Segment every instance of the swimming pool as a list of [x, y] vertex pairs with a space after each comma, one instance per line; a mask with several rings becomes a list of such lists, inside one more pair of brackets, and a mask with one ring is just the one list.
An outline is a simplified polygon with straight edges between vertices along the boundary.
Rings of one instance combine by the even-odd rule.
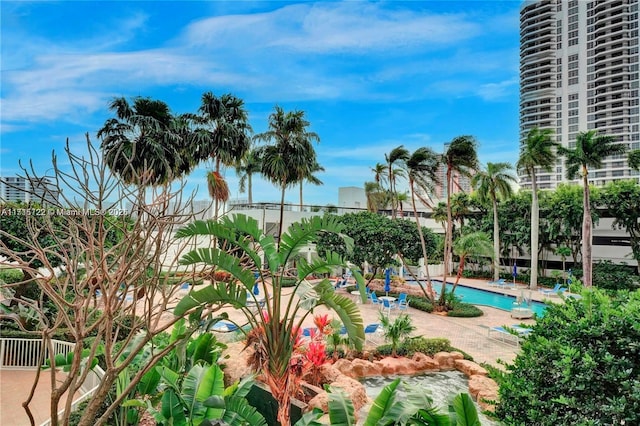
[[[516, 300], [516, 296], [506, 295], [494, 292], [464, 286], [459, 284], [456, 288], [455, 293], [463, 302], [478, 305], [484, 305], [508, 311], [511, 311], [513, 304]], [[543, 315], [546, 305], [542, 303], [533, 301], [531, 307], [534, 313], [539, 316]], [[439, 293], [443, 282], [439, 280], [431, 280], [434, 290]], [[453, 284], [447, 281], [447, 291], [451, 291]], [[414, 281], [406, 281], [413, 286], [418, 284]], [[516, 295], [521, 295], [518, 290]], [[523, 293], [526, 296], [528, 292]]]

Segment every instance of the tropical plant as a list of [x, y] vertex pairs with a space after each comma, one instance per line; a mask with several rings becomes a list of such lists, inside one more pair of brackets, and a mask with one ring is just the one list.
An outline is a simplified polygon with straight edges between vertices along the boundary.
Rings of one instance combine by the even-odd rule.
[[304, 111], [297, 111], [285, 112], [281, 107], [276, 106], [274, 111], [269, 117], [268, 131], [255, 135], [255, 139], [267, 143], [267, 145], [261, 146], [257, 150], [262, 166], [261, 173], [264, 178], [278, 186], [281, 190], [280, 221], [278, 231], [278, 239], [282, 233], [284, 214], [284, 198], [287, 187], [295, 184], [308, 177], [309, 172], [317, 163], [316, 154], [312, 142], [319, 141], [319, 136], [315, 133], [308, 130], [310, 123], [305, 117]]
[[108, 108], [114, 112], [116, 117], [108, 119], [97, 133], [98, 138], [102, 139], [101, 148], [104, 153], [105, 161], [111, 170], [128, 184], [159, 185], [169, 182], [191, 171], [200, 159], [194, 154], [196, 143], [185, 119], [173, 115], [165, 102], [145, 97], [135, 97], [131, 105], [123, 96], [112, 100]]
[[[426, 426], [481, 426], [476, 408], [469, 394], [458, 394], [451, 401], [447, 414], [442, 414], [437, 408], [433, 407], [433, 401], [421, 388], [408, 386], [397, 379], [384, 387], [375, 399], [364, 421], [365, 426], [417, 425]], [[329, 419], [331, 425], [356, 425], [355, 411], [352, 403], [341, 389], [331, 389], [329, 396]], [[323, 414], [319, 409], [306, 414], [296, 425], [323, 425], [317, 421]]]
[[388, 315], [386, 315], [380, 311], [379, 316], [380, 322], [382, 326], [385, 339], [391, 341], [392, 351], [392, 356], [397, 357], [397, 348], [401, 341], [407, 338], [416, 328], [412, 323], [411, 318], [406, 314], [399, 315], [395, 320], [391, 321]]
[[253, 204], [252, 189], [252, 176], [261, 171], [261, 163], [255, 148], [249, 150], [239, 161], [236, 165], [236, 172], [239, 178], [239, 191], [242, 193], [247, 192], [248, 196], [248, 203]]
[[446, 280], [451, 264], [451, 254], [453, 243], [453, 229], [452, 206], [451, 202], [453, 186], [453, 178], [455, 174], [469, 176], [471, 172], [478, 169], [477, 146], [476, 140], [471, 136], [460, 136], [453, 139], [442, 156], [442, 162], [446, 168], [447, 212], [447, 217], [444, 246], [444, 272], [443, 281], [438, 304], [441, 307], [445, 305], [444, 297], [446, 286]]
[[425, 240], [417, 211], [416, 202], [416, 197], [426, 206], [430, 205], [427, 198], [432, 191], [435, 185], [440, 183], [438, 174], [439, 160], [437, 154], [427, 147], [422, 147], [413, 152], [407, 160], [405, 164], [407, 171], [412, 207], [420, 240], [426, 273], [427, 292], [423, 289], [421, 281], [418, 282], [426, 297], [432, 302], [434, 302], [434, 292], [432, 286], [428, 265], [428, 257]]
[[375, 182], [365, 182], [364, 187], [366, 197], [367, 201], [367, 210], [374, 213], [381, 209], [386, 208], [389, 203], [389, 194], [387, 191], [383, 190], [379, 183]]
[[[212, 236], [236, 248], [233, 255], [216, 247], [199, 248], [186, 254], [180, 262], [185, 265], [194, 265], [214, 266], [231, 274], [235, 281], [228, 283], [213, 283], [199, 290], [194, 290], [179, 302], [175, 310], [176, 316], [191, 313], [197, 316], [205, 307], [211, 305], [231, 305], [242, 312], [253, 329], [246, 342], [254, 348], [252, 364], [260, 370], [274, 397], [279, 402], [278, 419], [282, 425], [289, 425], [289, 403], [299, 383], [303, 371], [295, 366], [293, 355], [299, 341], [298, 337], [304, 321], [316, 306], [324, 305], [335, 311], [345, 325], [350, 339], [357, 348], [361, 348], [364, 341], [363, 321], [356, 304], [347, 297], [334, 293], [333, 285], [327, 278], [311, 284], [307, 279], [310, 275], [328, 273], [335, 268], [346, 266], [340, 257], [331, 252], [308, 263], [304, 257], [297, 258], [295, 285], [286, 295], [283, 290], [283, 280], [286, 276], [286, 265], [322, 233], [340, 233], [343, 229], [332, 216], [321, 217], [317, 216], [292, 225], [281, 237], [280, 244], [276, 246], [274, 238], [263, 233], [256, 220], [242, 215], [234, 215], [230, 217], [225, 216], [219, 223], [211, 221], [197, 221], [183, 228], [176, 234], [178, 238], [190, 238], [196, 236]], [[258, 271], [258, 281], [265, 299], [264, 310], [261, 314], [251, 310], [247, 302], [249, 298], [257, 307], [260, 302], [252, 291], [256, 279], [253, 271]], [[356, 271], [352, 272], [358, 283], [362, 301], [366, 300], [362, 276]], [[344, 241], [350, 246], [353, 241], [344, 236]], [[262, 268], [262, 259], [267, 262]]]
[[537, 180], [537, 171], [539, 168], [550, 172], [556, 161], [556, 155], [553, 149], [559, 146], [552, 138], [554, 132], [550, 129], [542, 129], [535, 127], [529, 131], [525, 140], [521, 145], [519, 157], [516, 167], [522, 173], [526, 174], [531, 179], [532, 193], [531, 216], [531, 229], [530, 254], [531, 258], [530, 277], [530, 289], [537, 289], [538, 264], [539, 210]]
[[585, 287], [592, 287], [592, 231], [593, 223], [591, 215], [590, 194], [588, 178], [589, 167], [597, 169], [602, 167], [602, 162], [606, 157], [626, 152], [625, 144], [616, 144], [613, 136], [597, 135], [595, 130], [585, 132], [580, 132], [576, 138], [576, 147], [572, 149], [560, 147], [558, 152], [565, 156], [567, 178], [573, 181], [580, 173], [583, 183], [583, 214], [582, 237], [583, 283]]
[[493, 209], [493, 258], [494, 280], [498, 280], [500, 273], [500, 233], [498, 215], [498, 199], [505, 199], [510, 197], [514, 193], [511, 184], [516, 182], [516, 178], [510, 173], [512, 166], [508, 163], [494, 163], [488, 162], [485, 170], [480, 171], [472, 177], [472, 185], [476, 188], [478, 196], [482, 201], [490, 201]]
[[248, 122], [248, 114], [245, 108], [243, 100], [231, 94], [224, 94], [219, 97], [210, 92], [204, 92], [201, 98], [201, 104], [198, 110], [199, 115], [190, 117], [199, 125], [196, 131], [198, 145], [196, 152], [200, 159], [211, 158], [214, 162], [214, 169], [208, 173], [209, 192], [214, 200], [214, 217], [217, 217], [219, 203], [227, 201], [229, 196], [228, 185], [222, 175], [222, 166], [235, 166], [251, 147], [251, 127]]
[[396, 218], [396, 211], [398, 204], [396, 186], [397, 177], [402, 174], [400, 169], [394, 169], [394, 166], [398, 166], [402, 167], [404, 163], [409, 157], [409, 151], [401, 145], [393, 149], [389, 154], [385, 154], [385, 159], [387, 167], [387, 181], [389, 185], [389, 190], [391, 197], [392, 218]]
[[451, 293], [453, 294], [458, 284], [464, 270], [465, 261], [467, 257], [490, 257], [495, 256], [494, 248], [491, 247], [491, 239], [485, 232], [473, 232], [472, 233], [464, 235], [456, 239], [454, 243], [453, 251], [459, 258], [459, 265], [455, 283], [452, 288]]

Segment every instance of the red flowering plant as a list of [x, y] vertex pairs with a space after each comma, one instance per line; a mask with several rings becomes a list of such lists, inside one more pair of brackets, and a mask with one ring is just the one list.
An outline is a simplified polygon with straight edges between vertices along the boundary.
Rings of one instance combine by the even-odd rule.
[[326, 344], [322, 341], [313, 341], [308, 344], [307, 349], [305, 354], [307, 362], [307, 368], [308, 370], [306, 376], [307, 381], [311, 384], [317, 386], [321, 385], [320, 380], [320, 370], [323, 364], [327, 363], [326, 350]]

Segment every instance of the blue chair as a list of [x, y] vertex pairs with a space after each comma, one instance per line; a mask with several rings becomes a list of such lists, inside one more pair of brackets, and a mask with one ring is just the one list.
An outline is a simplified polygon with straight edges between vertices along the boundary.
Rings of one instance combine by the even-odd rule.
[[489, 287], [498, 287], [502, 286], [505, 282], [505, 278], [501, 278], [495, 281], [488, 281], [487, 283]]
[[386, 310], [387, 312], [387, 316], [390, 315], [391, 311], [391, 309], [395, 309], [397, 306], [395, 302], [392, 302], [387, 299], [382, 299], [382, 310]]
[[369, 341], [377, 340], [378, 331], [380, 328], [380, 324], [378, 323], [374, 323], [367, 325], [364, 330], [365, 336], [365, 340], [371, 340]]
[[371, 298], [372, 304], [377, 305], [381, 305], [381, 303], [378, 299], [376, 294], [373, 291], [369, 294], [371, 294]]
[[406, 293], [400, 293], [399, 296], [397, 303], [397, 308], [401, 310], [406, 310], [409, 306]]

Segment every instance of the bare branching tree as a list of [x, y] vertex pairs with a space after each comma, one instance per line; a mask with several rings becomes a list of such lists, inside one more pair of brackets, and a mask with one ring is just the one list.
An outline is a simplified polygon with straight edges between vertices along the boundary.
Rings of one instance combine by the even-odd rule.
[[[159, 350], [153, 346], [153, 337], [169, 329], [180, 319], [171, 313], [177, 301], [180, 284], [196, 280], [190, 271], [178, 267], [177, 260], [181, 253], [193, 248], [194, 240], [174, 238], [176, 228], [192, 220], [192, 197], [182, 199], [183, 184], [176, 188], [168, 184], [161, 186], [145, 185], [145, 176], [138, 176], [136, 185], [126, 185], [109, 171], [99, 150], [94, 147], [87, 134], [87, 154], [80, 156], [71, 152], [67, 142], [64, 168], [54, 154], [49, 190], [59, 195], [57, 205], [48, 205], [40, 210], [41, 215], [23, 214], [27, 231], [25, 235], [17, 235], [0, 228], [0, 267], [22, 269], [26, 281], [9, 285], [18, 286], [28, 281], [36, 283], [41, 290], [40, 300], [19, 299], [19, 303], [37, 313], [38, 324], [33, 333], [40, 337], [49, 354], [54, 354], [53, 335], [64, 329], [75, 342], [72, 359], [64, 365], [66, 375], [60, 375], [56, 358], [41, 354], [41, 365], [50, 362], [51, 368], [39, 370], [30, 396], [23, 405], [33, 425], [33, 417], [29, 406], [37, 383], [44, 374], [51, 374], [51, 425], [68, 425], [72, 401], [90, 372], [91, 361], [101, 356], [104, 374], [80, 421], [81, 426], [102, 425], [121, 405], [128, 395], [163, 356], [179, 344], [177, 340]], [[145, 362], [126, 382], [115, 398], [109, 394], [117, 380], [144, 348]], [[32, 167], [22, 169], [29, 178], [37, 176]], [[98, 415], [103, 405], [108, 405], [105, 413]], [[58, 418], [58, 412], [63, 409], [65, 413]], [[38, 238], [47, 233], [48, 239]]]

